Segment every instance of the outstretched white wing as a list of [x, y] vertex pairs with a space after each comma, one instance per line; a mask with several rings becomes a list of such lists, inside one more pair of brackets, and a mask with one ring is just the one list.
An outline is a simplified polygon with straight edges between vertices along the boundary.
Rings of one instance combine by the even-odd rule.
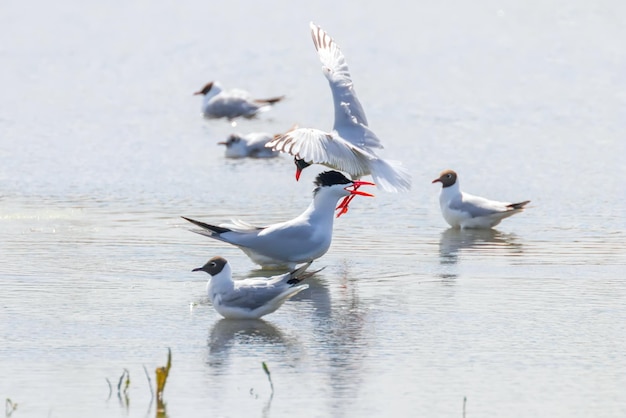
[[347, 173], [356, 178], [370, 174], [370, 161], [376, 159], [376, 157], [334, 134], [311, 128], [300, 128], [276, 137], [266, 145], [274, 150], [290, 154], [309, 163], [321, 164]]
[[310, 23], [313, 41], [323, 66], [323, 72], [329, 82], [333, 97], [335, 114], [335, 120], [333, 128], [341, 137], [359, 147], [382, 148], [380, 140], [367, 128], [368, 124], [366, 116], [362, 106], [357, 97], [345, 58], [339, 47], [327, 33], [317, 25]]

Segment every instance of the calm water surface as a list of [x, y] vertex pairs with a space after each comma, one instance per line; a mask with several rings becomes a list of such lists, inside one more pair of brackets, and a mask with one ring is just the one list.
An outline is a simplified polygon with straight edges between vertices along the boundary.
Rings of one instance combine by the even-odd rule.
[[[626, 194], [624, 190], [626, 143], [626, 10], [622, 1], [449, 2], [438, 6], [419, 5], [409, 14], [403, 2], [294, 4], [285, 1], [215, 4], [190, 0], [179, 2], [9, 2], [0, 10], [0, 82], [3, 99], [0, 104], [0, 396], [19, 404], [12, 417], [142, 417], [156, 415], [145, 373], [165, 364], [168, 346], [174, 361], [165, 392], [168, 417], [240, 416], [463, 416], [464, 397], [467, 417], [626, 417]], [[323, 128], [332, 126], [331, 96], [308, 32], [311, 19], [329, 31], [344, 51], [371, 126], [386, 146], [384, 157], [402, 160], [412, 172], [414, 185], [411, 193], [355, 199], [348, 214], [336, 221], [332, 249], [314, 265], [327, 268], [310, 281], [310, 288], [261, 321], [221, 320], [205, 296], [206, 275], [190, 273], [213, 255], [226, 256], [238, 277], [264, 274], [241, 251], [191, 233], [181, 215], [218, 223], [234, 217], [262, 225], [294, 217], [308, 205], [317, 168], [310, 168], [296, 184], [291, 159], [228, 161], [216, 143], [232, 132], [280, 132], [295, 124]], [[463, 190], [501, 200], [533, 200], [530, 208], [490, 231], [460, 232], [447, 229], [438, 208], [439, 187], [430, 183], [446, 167], [458, 171]], [[210, 79], [248, 90], [259, 97], [286, 94], [288, 99], [257, 120], [229, 123], [202, 120], [195, 91]], [[126, 400], [110, 393], [106, 378], [115, 386], [124, 368], [132, 377]], [[261, 366], [264, 361], [270, 368], [274, 393]]]

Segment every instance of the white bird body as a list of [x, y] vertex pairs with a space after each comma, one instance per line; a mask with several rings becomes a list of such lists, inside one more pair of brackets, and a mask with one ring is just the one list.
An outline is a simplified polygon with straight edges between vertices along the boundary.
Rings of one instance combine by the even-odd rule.
[[310, 262], [291, 272], [266, 278], [250, 278], [239, 280], [233, 280], [230, 264], [223, 257], [213, 257], [202, 267], [194, 269], [193, 271], [206, 271], [211, 277], [207, 284], [207, 294], [217, 312], [226, 318], [239, 319], [255, 319], [276, 311], [285, 301], [301, 291], [309, 287], [308, 284], [298, 284], [303, 280], [320, 271], [305, 273], [306, 269], [310, 266]]
[[[314, 198], [306, 210], [299, 216], [291, 220], [274, 224], [266, 227], [257, 227], [242, 221], [234, 221], [229, 224], [223, 224], [216, 226], [182, 217], [202, 229], [192, 231], [200, 234], [237, 246], [254, 262], [264, 267], [284, 267], [292, 268], [297, 264], [314, 260], [324, 255], [331, 245], [333, 228], [334, 214], [339, 199], [358, 195], [371, 196], [370, 194], [356, 190], [360, 185], [372, 183], [349, 180], [336, 171], [319, 173], [316, 182], [317, 187], [314, 192]], [[348, 187], [355, 187], [350, 191]]]
[[323, 72], [328, 80], [332, 93], [334, 103], [335, 117], [333, 128], [330, 132], [312, 128], [295, 129], [273, 139], [267, 146], [275, 150], [291, 154], [295, 157], [298, 168], [297, 179], [301, 170], [298, 160], [305, 161], [303, 168], [311, 164], [319, 164], [348, 173], [354, 180], [370, 174], [378, 186], [387, 191], [405, 191], [410, 189], [411, 183], [410, 173], [398, 162], [384, 160], [376, 155], [375, 149], [383, 148], [379, 139], [369, 127], [363, 108], [355, 93], [353, 84], [344, 55], [331, 37], [318, 26], [312, 23], [310, 25], [315, 46], [323, 66]]
[[219, 82], [216, 81], [208, 83], [200, 90], [193, 94], [203, 96], [201, 109], [204, 117], [211, 119], [224, 118], [232, 120], [238, 117], [253, 118], [259, 113], [270, 109], [273, 104], [278, 102], [285, 97], [281, 96], [267, 99], [255, 99], [246, 91], [238, 89], [224, 90]]
[[515, 203], [496, 201], [473, 195], [461, 191], [457, 175], [453, 170], [444, 170], [439, 177], [432, 182], [442, 182], [442, 187], [439, 198], [442, 214], [447, 223], [453, 228], [470, 229], [468, 228], [483, 229], [491, 228], [497, 225], [504, 219], [522, 211], [524, 207], [529, 201]]
[[244, 158], [248, 157], [253, 158], [270, 158], [277, 157], [280, 153], [264, 146], [275, 137], [269, 133], [255, 132], [244, 135], [237, 133], [231, 134], [227, 140], [217, 143], [220, 145], [226, 145], [225, 157], [230, 158]]

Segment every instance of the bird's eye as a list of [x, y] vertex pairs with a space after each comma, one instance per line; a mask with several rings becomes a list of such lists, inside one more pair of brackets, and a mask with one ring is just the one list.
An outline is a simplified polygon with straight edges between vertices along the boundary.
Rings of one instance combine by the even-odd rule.
[[451, 174], [447, 174], [446, 177], [447, 178], [451, 178]]
[[216, 265], [216, 263], [215, 262], [211, 262], [210, 265], [211, 267], [215, 267]]

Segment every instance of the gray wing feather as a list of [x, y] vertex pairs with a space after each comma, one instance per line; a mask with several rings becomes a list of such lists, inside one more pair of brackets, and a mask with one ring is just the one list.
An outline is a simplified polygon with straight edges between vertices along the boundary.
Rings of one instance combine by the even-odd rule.
[[510, 203], [490, 200], [463, 192], [461, 199], [456, 199], [450, 203], [450, 208], [456, 210], [467, 212], [472, 218], [476, 217], [487, 216], [508, 211], [513, 209], [506, 207]]
[[226, 295], [222, 295], [221, 298], [222, 304], [227, 305], [235, 305], [242, 308], [251, 310], [255, 309], [278, 296], [287, 289], [284, 287], [266, 287], [268, 286], [250, 287], [247, 286], [243, 288], [235, 288], [233, 292]]

